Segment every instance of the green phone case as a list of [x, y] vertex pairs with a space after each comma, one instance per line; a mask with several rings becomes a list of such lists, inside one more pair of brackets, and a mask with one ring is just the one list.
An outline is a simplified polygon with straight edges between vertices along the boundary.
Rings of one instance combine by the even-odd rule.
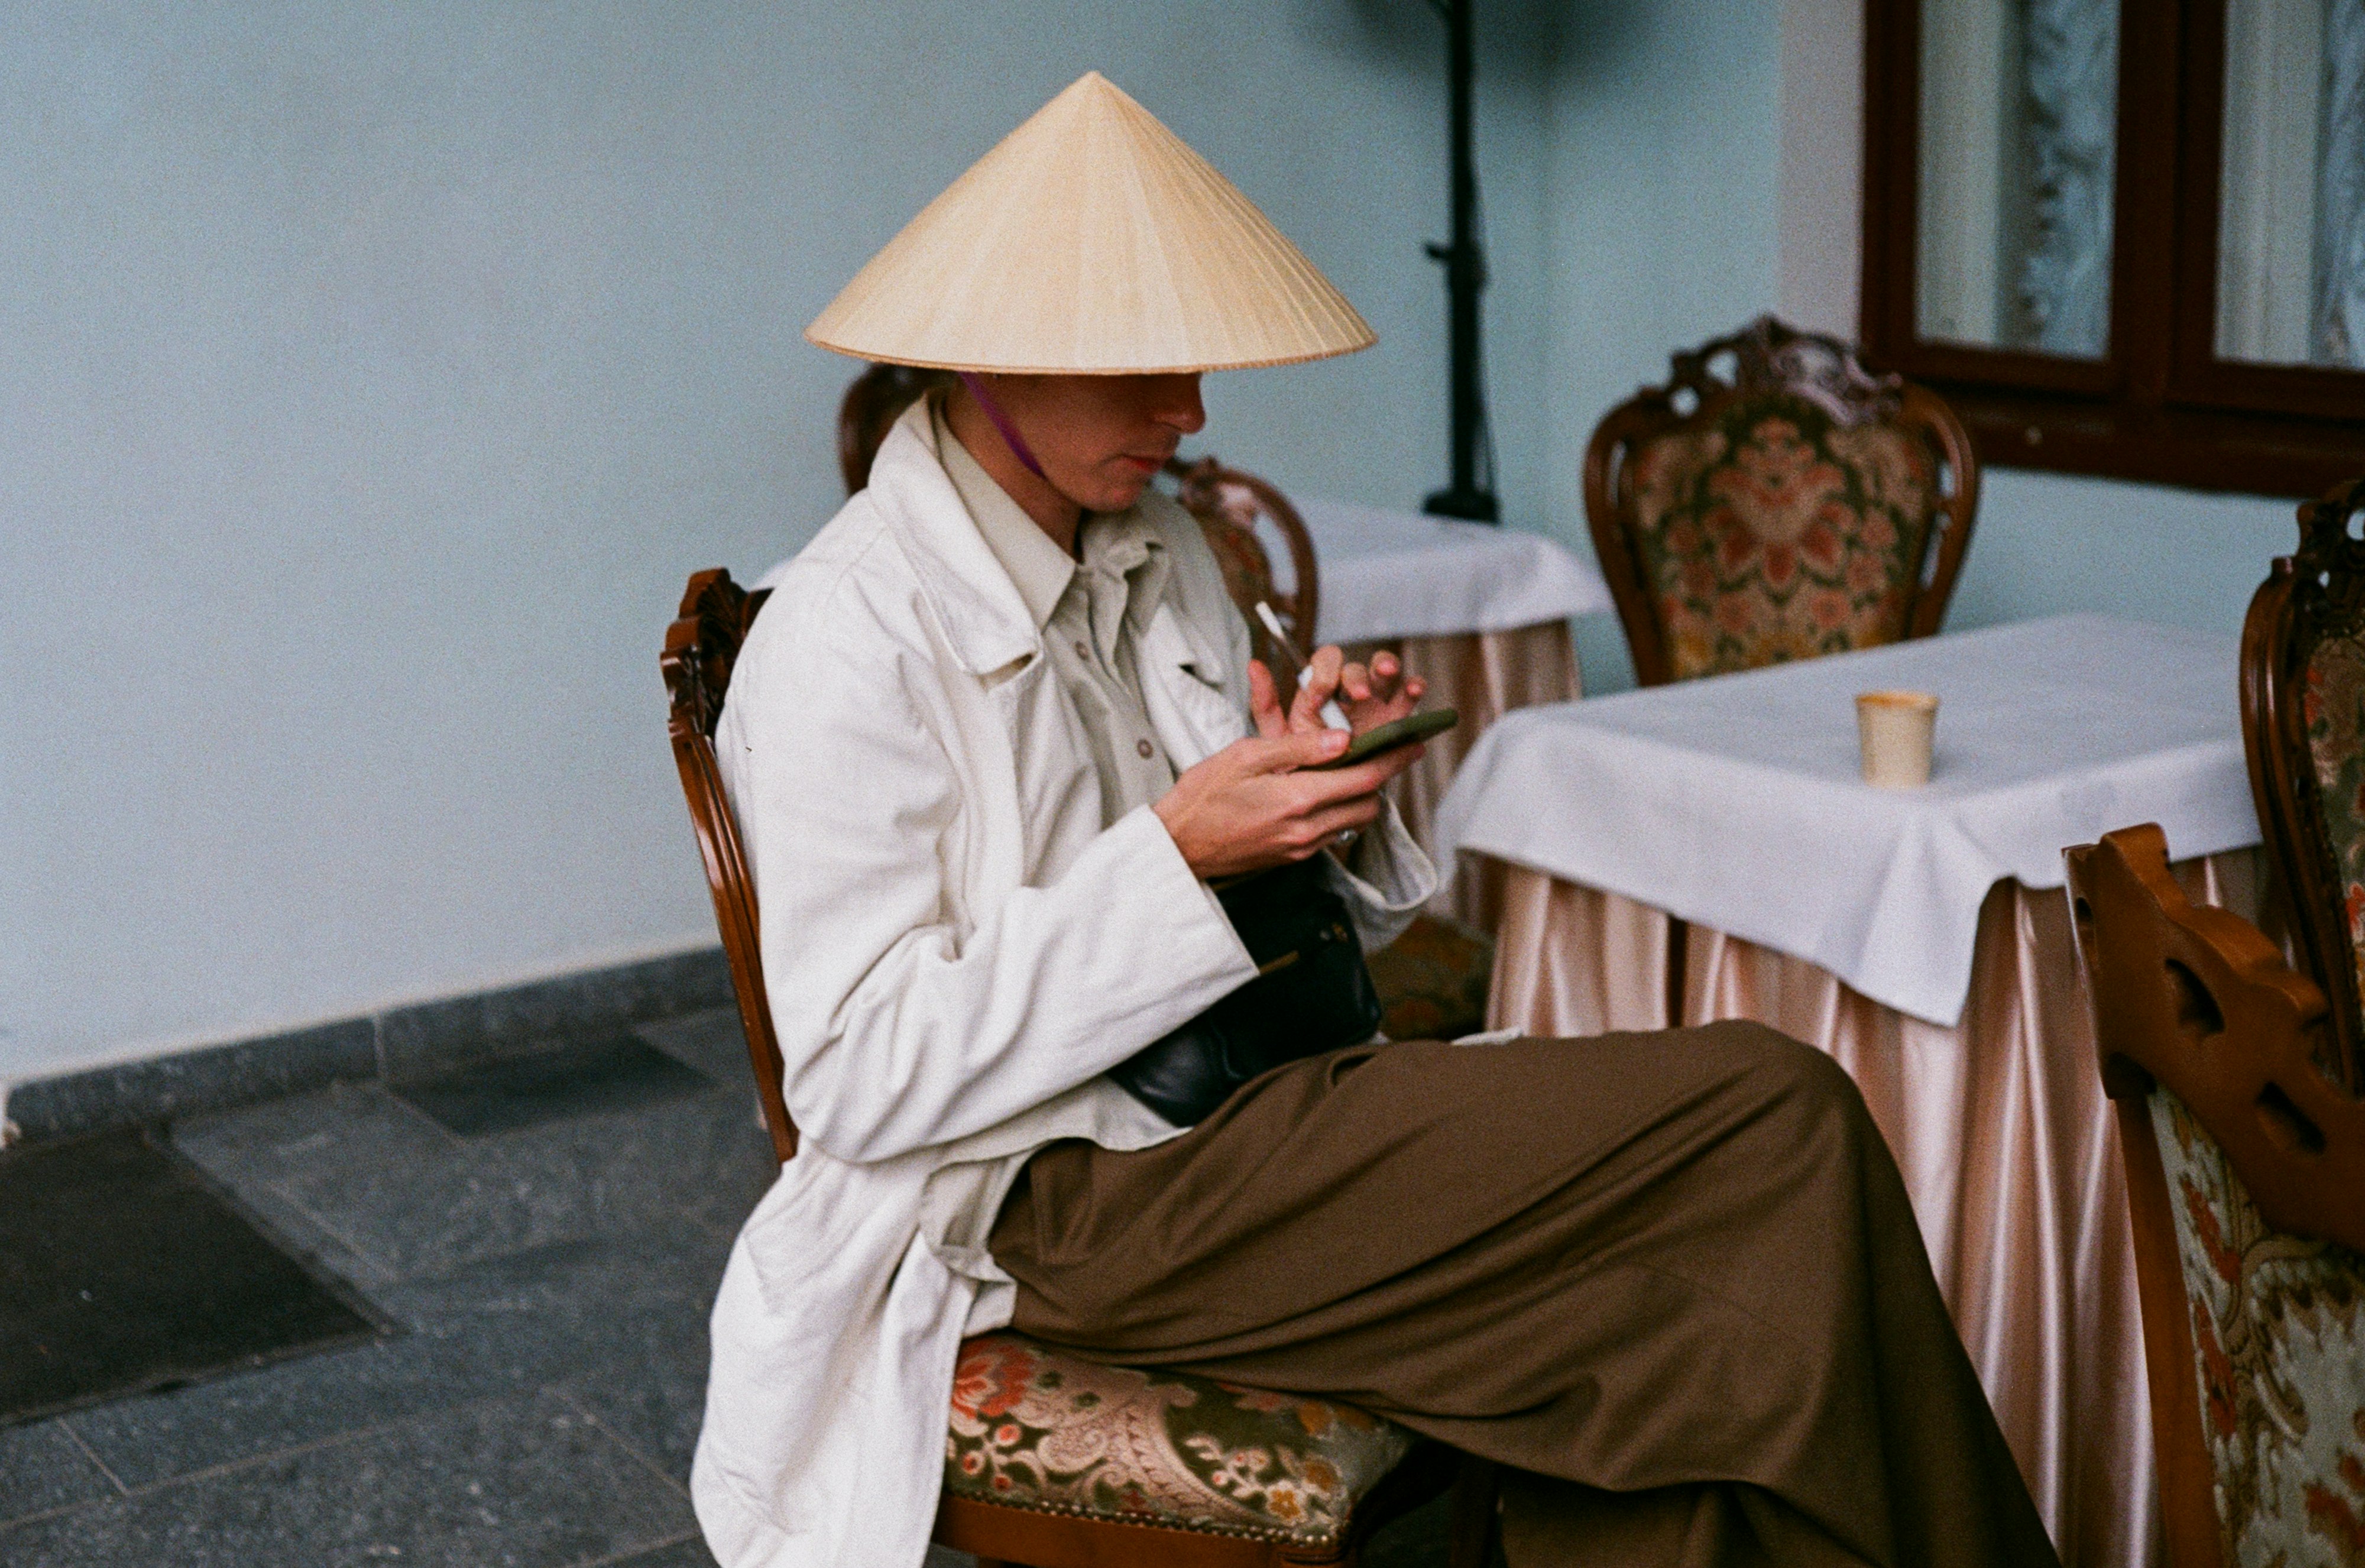
[[1330, 761], [1310, 765], [1307, 770], [1327, 770], [1351, 766], [1398, 746], [1424, 741], [1454, 727], [1458, 722], [1458, 711], [1452, 707], [1418, 712], [1357, 735], [1344, 753]]

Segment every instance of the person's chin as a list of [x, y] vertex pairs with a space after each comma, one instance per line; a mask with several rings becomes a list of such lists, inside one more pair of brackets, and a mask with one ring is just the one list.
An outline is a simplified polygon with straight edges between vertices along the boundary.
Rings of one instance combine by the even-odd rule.
[[1122, 511], [1134, 506], [1149, 485], [1150, 475], [1145, 474], [1137, 478], [1113, 480], [1103, 487], [1091, 510], [1106, 512]]

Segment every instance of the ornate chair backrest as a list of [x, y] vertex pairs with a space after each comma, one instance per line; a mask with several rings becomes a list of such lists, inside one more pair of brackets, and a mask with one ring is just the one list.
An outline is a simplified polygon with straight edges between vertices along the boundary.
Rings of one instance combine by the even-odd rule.
[[778, 1159], [784, 1163], [796, 1153], [797, 1137], [783, 1098], [783, 1063], [770, 1014], [758, 941], [759, 921], [756, 893], [733, 812], [722, 784], [712, 743], [735, 662], [747, 633], [770, 590], [745, 591], [720, 567], [693, 574], [664, 643], [660, 665], [669, 696], [668, 734], [708, 879], [766, 1122]]
[[[1178, 499], [1195, 517], [1222, 570], [1227, 592], [1248, 622], [1253, 655], [1265, 661], [1278, 678], [1291, 678], [1313, 652], [1318, 610], [1318, 574], [1311, 536], [1297, 511], [1275, 487], [1253, 475], [1225, 467], [1211, 454], [1191, 462], [1170, 460], [1166, 470], [1180, 480]], [[1258, 533], [1259, 522], [1269, 522], [1281, 536], [1292, 560], [1292, 586], [1286, 593], [1276, 588], [1271, 558]], [[1254, 609], [1261, 601], [1269, 606], [1287, 634], [1286, 642], [1279, 645]]]
[[837, 426], [837, 446], [841, 471], [849, 497], [865, 487], [878, 449], [895, 422], [911, 405], [935, 387], [951, 383], [951, 373], [885, 364], [871, 364], [854, 379], [842, 399]]
[[2266, 1561], [2355, 1562], [2365, 1507], [2365, 1106], [2326, 1077], [2314, 1060], [2326, 1020], [2323, 995], [2257, 928], [2225, 910], [2191, 904], [2169, 872], [2165, 834], [2150, 824], [2117, 831], [2067, 854], [2075, 922], [2105, 1085], [2116, 1103], [2133, 1225], [2164, 1523], [2172, 1568], [2229, 1568]]
[[[1932, 634], [1940, 624], [1968, 542], [1977, 505], [1978, 469], [1966, 431], [1945, 403], [1925, 389], [1866, 373], [1847, 345], [1762, 318], [1740, 333], [1672, 356], [1670, 386], [1645, 388], [1605, 417], [1588, 445], [1584, 486], [1590, 529], [1643, 686]], [[1719, 376], [1713, 362], [1730, 355], [1732, 377]]]
[[2243, 729], [2254, 798], [2264, 838], [2291, 901], [2299, 944], [2331, 1006], [2333, 1058], [2327, 1063], [2354, 1092], [2365, 1085], [2365, 542], [2355, 530], [2365, 526], [2365, 479], [2340, 486], [2299, 510], [2300, 543], [2295, 555], [2277, 560], [2250, 603], [2241, 644]]

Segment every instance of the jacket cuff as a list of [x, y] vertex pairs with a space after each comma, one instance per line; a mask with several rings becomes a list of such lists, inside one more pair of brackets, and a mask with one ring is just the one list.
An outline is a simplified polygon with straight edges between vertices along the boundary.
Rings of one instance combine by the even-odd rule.
[[1234, 958], [1234, 988], [1255, 977], [1256, 966], [1231, 924], [1213, 890], [1192, 870], [1161, 820], [1149, 805], [1136, 807], [1104, 831], [1104, 837], [1126, 847], [1120, 852], [1126, 862], [1138, 868], [1149, 880], [1144, 890], [1154, 899], [1164, 901], [1184, 925], [1177, 934], [1177, 947], [1182, 952], [1213, 955], [1217, 947], [1227, 948]]
[[1383, 796], [1380, 816], [1358, 836], [1343, 856], [1325, 855], [1329, 879], [1349, 902], [1363, 948], [1373, 952], [1393, 941], [1437, 890], [1440, 879], [1432, 860], [1405, 827], [1393, 801]]

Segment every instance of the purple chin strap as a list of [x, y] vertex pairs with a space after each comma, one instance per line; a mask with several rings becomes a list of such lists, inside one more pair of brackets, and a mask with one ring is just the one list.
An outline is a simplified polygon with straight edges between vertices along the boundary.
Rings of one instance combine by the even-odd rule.
[[985, 413], [1012, 454], [1028, 470], [1049, 484], [1048, 476], [1015, 427], [985, 387], [980, 376], [969, 371], [956, 372], [962, 385]]

